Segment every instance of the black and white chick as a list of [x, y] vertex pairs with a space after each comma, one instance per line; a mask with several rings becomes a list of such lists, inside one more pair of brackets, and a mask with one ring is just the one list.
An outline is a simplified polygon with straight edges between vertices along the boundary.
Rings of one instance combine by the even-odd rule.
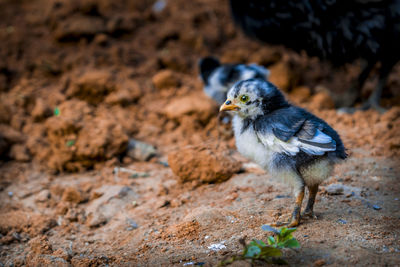
[[290, 227], [297, 226], [300, 221], [301, 206], [304, 196], [305, 186], [309, 191], [309, 197], [307, 205], [302, 215], [314, 217], [313, 208], [319, 185], [332, 174], [334, 165], [347, 157], [344, 145], [336, 131], [329, 126], [326, 122], [303, 109], [290, 104], [279, 90], [270, 82], [258, 79], [251, 79], [236, 83], [229, 91], [225, 103], [221, 106], [220, 111], [230, 111], [234, 113], [233, 126], [237, 149], [243, 155], [258, 164], [272, 175], [277, 176], [293, 187], [296, 199], [294, 209], [290, 221], [286, 223], [276, 223], [275, 226], [286, 224]]
[[257, 64], [221, 64], [218, 59], [211, 57], [205, 57], [199, 61], [200, 75], [204, 85], [204, 91], [206, 95], [213, 99], [220, 105], [225, 101], [228, 90], [238, 81], [254, 78], [268, 80], [269, 74], [269, 70]]

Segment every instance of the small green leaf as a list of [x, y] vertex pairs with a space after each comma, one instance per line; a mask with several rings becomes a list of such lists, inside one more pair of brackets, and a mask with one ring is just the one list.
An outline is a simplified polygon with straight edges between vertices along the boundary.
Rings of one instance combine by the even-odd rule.
[[268, 238], [268, 244], [270, 245], [274, 245], [276, 241], [275, 241], [274, 237], [270, 236]]
[[243, 256], [250, 258], [254, 258], [255, 256], [260, 254], [261, 253], [261, 249], [257, 246], [249, 246], [247, 249], [247, 251], [245, 255]]
[[57, 106], [54, 110], [54, 114], [55, 116], [59, 116], [60, 115], [60, 111], [58, 107]]
[[279, 234], [280, 232], [276, 229], [268, 225], [263, 225], [261, 226], [262, 230], [275, 233], [275, 234]]
[[285, 236], [284, 237], [280, 236], [277, 237], [278, 245], [280, 245], [280, 246], [285, 242], [288, 240], [290, 240], [294, 237], [290, 234]]
[[271, 247], [263, 247], [261, 250], [260, 256], [264, 257], [262, 258], [275, 257], [280, 257], [282, 254], [281, 250], [277, 248]]
[[281, 236], [285, 234], [288, 228], [286, 227], [281, 227], [279, 230], [279, 235], [281, 235]]
[[300, 245], [298, 241], [296, 239], [292, 238], [293, 239], [288, 240], [282, 244], [282, 247], [287, 248], [296, 248], [300, 247]]
[[254, 239], [254, 240], [259, 246], [263, 247], [267, 246], [264, 242], [260, 240]]
[[282, 227], [280, 230], [280, 235], [281, 237], [285, 237], [289, 235], [297, 230], [296, 228], [290, 228]]
[[69, 140], [66, 142], [66, 146], [69, 147], [73, 146], [75, 144], [75, 140]]

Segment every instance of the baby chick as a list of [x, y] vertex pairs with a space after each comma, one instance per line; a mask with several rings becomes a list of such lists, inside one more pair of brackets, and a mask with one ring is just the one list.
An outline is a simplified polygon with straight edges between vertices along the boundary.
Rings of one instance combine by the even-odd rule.
[[204, 90], [207, 95], [214, 100], [220, 105], [225, 101], [228, 90], [230, 89], [232, 85], [239, 81], [253, 78], [257, 78], [267, 80], [269, 75], [269, 71], [265, 68], [261, 66], [254, 64], [244, 65], [246, 64], [222, 64], [215, 58], [211, 57], [207, 57], [200, 60], [199, 65], [200, 71], [200, 75], [205, 85]]
[[329, 126], [326, 122], [303, 109], [292, 105], [288, 103], [282, 93], [270, 82], [258, 79], [249, 79], [235, 84], [229, 91], [225, 103], [221, 106], [220, 111], [230, 111], [234, 112], [233, 127], [238, 151], [246, 157], [254, 161], [273, 175], [278, 176], [293, 187], [296, 200], [291, 219], [288, 223], [276, 223], [275, 226], [286, 224], [290, 227], [297, 226], [300, 221], [301, 206], [304, 196], [305, 186], [309, 191], [309, 199], [305, 210], [302, 215], [314, 217], [313, 208], [319, 184], [331, 175], [334, 165], [347, 157], [344, 146], [337, 132]]

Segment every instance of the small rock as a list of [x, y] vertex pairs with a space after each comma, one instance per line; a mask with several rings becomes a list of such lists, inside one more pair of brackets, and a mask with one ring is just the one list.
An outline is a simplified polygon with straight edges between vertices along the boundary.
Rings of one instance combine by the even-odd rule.
[[97, 212], [89, 214], [88, 218], [86, 222], [86, 225], [93, 228], [94, 227], [98, 227], [107, 223], [108, 219], [107, 218], [103, 213], [99, 212]]
[[129, 228], [133, 229], [137, 229], [138, 228], [138, 224], [132, 219], [130, 218], [126, 218], [126, 221], [129, 226]]
[[344, 185], [340, 184], [331, 184], [326, 187], [325, 188], [326, 193], [330, 195], [344, 195], [347, 197], [358, 196], [356, 197], [360, 196], [362, 190], [360, 188], [349, 186]]
[[381, 207], [378, 205], [374, 205], [372, 206], [374, 210], [381, 210]]
[[154, 85], [157, 89], [162, 89], [166, 88], [175, 87], [179, 86], [179, 80], [174, 72], [170, 70], [162, 70], [155, 75], [153, 76], [152, 81]]
[[291, 196], [289, 195], [278, 195], [274, 198], [278, 199], [285, 198], [291, 198]]
[[50, 196], [50, 191], [46, 189], [43, 189], [45, 190], [40, 191], [38, 195], [35, 197], [35, 201], [38, 202], [44, 202], [48, 200], [49, 199], [51, 195]]
[[157, 151], [155, 147], [151, 145], [134, 139], [130, 139], [128, 143], [128, 148], [127, 155], [132, 158], [141, 161], [147, 161], [154, 156], [157, 155]]
[[325, 188], [327, 193], [330, 195], [339, 195], [343, 194], [344, 189], [343, 185], [339, 184], [332, 184], [330, 185]]
[[158, 161], [158, 163], [165, 167], [169, 167], [169, 166], [168, 162], [162, 161]]
[[347, 224], [347, 221], [343, 219], [338, 219], [337, 222], [341, 224]]
[[224, 241], [219, 243], [209, 245], [207, 248], [210, 250], [214, 251], [218, 251], [226, 248], [227, 247], [223, 244], [225, 243]]
[[241, 164], [230, 155], [230, 151], [228, 147], [218, 144], [207, 144], [209, 145], [190, 146], [177, 151], [173, 152], [168, 155], [168, 162], [173, 172], [178, 178], [180, 182], [184, 182], [193, 181], [197, 183], [207, 183], [222, 182], [230, 178], [235, 173], [241, 169]]
[[317, 260], [312, 264], [317, 267], [322, 266], [326, 264], [326, 261], [324, 259], [321, 259]]

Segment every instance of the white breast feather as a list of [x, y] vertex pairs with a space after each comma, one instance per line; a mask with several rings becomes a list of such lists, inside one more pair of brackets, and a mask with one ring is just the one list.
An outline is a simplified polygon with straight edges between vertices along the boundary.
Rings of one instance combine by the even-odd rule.
[[241, 133], [243, 121], [239, 116], [235, 116], [233, 120], [233, 127], [235, 135], [237, 150], [244, 156], [255, 162], [265, 169], [267, 169], [273, 152], [266, 147], [265, 145], [260, 142], [255, 132], [251, 126], [245, 132]]

